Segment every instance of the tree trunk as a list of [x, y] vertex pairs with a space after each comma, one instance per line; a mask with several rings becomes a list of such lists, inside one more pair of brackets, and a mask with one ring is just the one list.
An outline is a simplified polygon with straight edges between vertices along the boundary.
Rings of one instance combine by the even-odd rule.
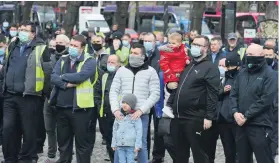
[[273, 19], [278, 20], [278, 6], [275, 5], [275, 2], [265, 2], [267, 3], [266, 7], [265, 16], [266, 19]]
[[165, 34], [168, 28], [169, 19], [168, 8], [168, 1], [165, 1], [164, 4], [164, 32]]
[[194, 1], [193, 3], [193, 7], [191, 15], [191, 30], [195, 29], [196, 30], [197, 30], [199, 34], [201, 34], [203, 14], [205, 9], [205, 2], [203, 1]]
[[140, 20], [139, 7], [139, 1], [136, 1], [136, 16], [137, 30], [139, 32], [141, 32], [140, 27]]
[[130, 1], [118, 1], [116, 2], [117, 8], [115, 15], [115, 19], [117, 24], [118, 22], [118, 30], [123, 33], [125, 32], [126, 25], [127, 19], [129, 15], [128, 13], [129, 5]]
[[29, 20], [30, 22], [30, 13], [32, 8], [33, 2], [34, 1], [25, 1], [24, 7], [23, 5], [22, 8], [23, 14], [22, 21], [26, 21]]
[[79, 10], [80, 5], [81, 7], [82, 1], [68, 1], [67, 4], [67, 14], [66, 12], [64, 21], [63, 26], [64, 30], [65, 28], [66, 34], [69, 37], [73, 36], [72, 35], [73, 27], [75, 26], [78, 18]]

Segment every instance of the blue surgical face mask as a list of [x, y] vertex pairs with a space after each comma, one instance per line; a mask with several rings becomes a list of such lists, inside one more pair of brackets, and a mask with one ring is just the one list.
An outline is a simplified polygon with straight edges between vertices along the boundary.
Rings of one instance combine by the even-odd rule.
[[161, 45], [161, 42], [160, 41], [156, 41], [156, 45], [159, 46]]
[[70, 56], [74, 58], [78, 57], [79, 56], [79, 52], [77, 48], [69, 47], [68, 51]]
[[4, 48], [0, 48], [0, 56], [3, 56], [5, 54], [5, 50], [7, 50], [3, 47]]
[[110, 72], [115, 72], [116, 70], [116, 66], [111, 65], [107, 65], [107, 70]]
[[219, 69], [221, 79], [222, 78], [225, 76], [226, 69], [224, 67], [220, 66], [218, 67]]
[[191, 46], [191, 55], [196, 58], [201, 56], [201, 51], [200, 47], [196, 46]]
[[122, 42], [123, 46], [128, 47], [130, 45], [128, 41], [126, 40], [122, 40]]
[[153, 43], [151, 42], [144, 42], [144, 46], [146, 50], [146, 51], [150, 51], [153, 50]]
[[19, 32], [15, 31], [10, 31], [10, 35], [13, 37], [17, 36], [17, 33]]
[[8, 22], [3, 22], [3, 27], [6, 28], [10, 25], [9, 24]]
[[22, 31], [18, 33], [20, 34], [18, 36], [20, 40], [20, 41], [24, 43], [29, 41], [29, 33], [27, 32]]

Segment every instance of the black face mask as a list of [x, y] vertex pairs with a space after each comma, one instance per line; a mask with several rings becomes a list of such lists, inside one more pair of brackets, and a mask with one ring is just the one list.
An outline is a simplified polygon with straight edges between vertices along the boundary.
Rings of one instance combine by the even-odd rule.
[[100, 51], [98, 50], [102, 49], [103, 45], [102, 47], [102, 44], [92, 44], [93, 48], [95, 51]]
[[265, 58], [267, 63], [269, 66], [272, 65], [273, 61], [273, 58]]
[[265, 60], [264, 56], [247, 56], [246, 58], [247, 62], [246, 60], [247, 67], [249, 72], [253, 72], [261, 68], [265, 62]]
[[225, 73], [226, 78], [232, 78], [238, 73], [238, 69], [236, 67], [235, 69], [227, 70]]
[[66, 48], [64, 45], [61, 45], [57, 44], [56, 47], [56, 51], [59, 53], [63, 52]]
[[55, 51], [55, 49], [51, 48], [48, 49], [50, 54], [53, 54]]
[[143, 40], [139, 40], [139, 44], [143, 45], [144, 43], [144, 41]]

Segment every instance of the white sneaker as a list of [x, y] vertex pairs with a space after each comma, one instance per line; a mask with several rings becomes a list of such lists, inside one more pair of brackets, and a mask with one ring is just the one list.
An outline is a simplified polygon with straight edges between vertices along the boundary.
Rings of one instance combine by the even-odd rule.
[[168, 106], [164, 106], [164, 108], [162, 110], [164, 114], [165, 114], [170, 118], [174, 118], [174, 115], [172, 111], [172, 108]]

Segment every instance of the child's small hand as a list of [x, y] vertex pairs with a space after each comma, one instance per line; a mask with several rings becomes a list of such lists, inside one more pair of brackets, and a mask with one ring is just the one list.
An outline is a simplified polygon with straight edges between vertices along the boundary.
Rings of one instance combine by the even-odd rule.
[[134, 151], [135, 152], [139, 152], [141, 150], [139, 148], [135, 148]]
[[186, 60], [186, 64], [189, 65], [190, 63], [190, 61], [188, 60]]
[[116, 147], [112, 147], [113, 151], [117, 150], [116, 149]]

